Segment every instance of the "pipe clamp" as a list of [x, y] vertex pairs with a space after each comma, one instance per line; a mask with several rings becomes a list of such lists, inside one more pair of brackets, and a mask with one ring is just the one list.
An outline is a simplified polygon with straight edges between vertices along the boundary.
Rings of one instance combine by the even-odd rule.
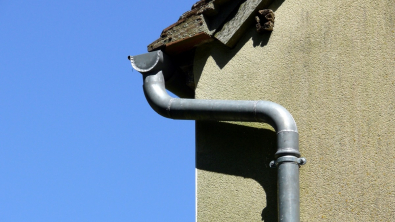
[[293, 162], [299, 165], [299, 166], [304, 165], [305, 165], [307, 161], [306, 160], [305, 158], [298, 158], [294, 156], [284, 156], [277, 158], [277, 160], [274, 160], [269, 163], [270, 168], [275, 168], [279, 165], [285, 162]]

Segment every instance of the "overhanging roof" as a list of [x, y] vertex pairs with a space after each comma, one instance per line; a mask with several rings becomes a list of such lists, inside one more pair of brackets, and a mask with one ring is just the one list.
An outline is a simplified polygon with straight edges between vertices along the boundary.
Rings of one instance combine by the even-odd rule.
[[160, 49], [170, 55], [176, 55], [192, 49], [197, 46], [216, 39], [229, 47], [233, 47], [247, 28], [253, 24], [254, 18], [258, 10], [269, 5], [274, 0], [200, 0], [192, 6], [192, 9], [181, 16], [178, 21], [162, 31], [160, 38], [155, 41], [148, 46], [148, 51], [152, 51]]

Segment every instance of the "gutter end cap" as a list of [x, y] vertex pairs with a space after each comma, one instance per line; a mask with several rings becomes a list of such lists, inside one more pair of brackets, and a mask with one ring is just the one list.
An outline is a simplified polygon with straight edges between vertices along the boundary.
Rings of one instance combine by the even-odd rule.
[[134, 56], [129, 56], [128, 58], [130, 61], [133, 68], [139, 72], [143, 74], [143, 73], [147, 73], [153, 71], [156, 67], [157, 69], [158, 64], [161, 59], [163, 60], [163, 55], [162, 51], [158, 50], [158, 51], [149, 52], [147, 53]]

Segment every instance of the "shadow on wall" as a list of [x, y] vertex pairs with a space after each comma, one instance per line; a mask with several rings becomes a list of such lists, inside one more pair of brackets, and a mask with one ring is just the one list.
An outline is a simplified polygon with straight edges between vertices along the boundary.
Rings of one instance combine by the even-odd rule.
[[[194, 59], [205, 60], [198, 63], [204, 65], [210, 56], [214, 59], [219, 68], [221, 69], [227, 65], [227, 64], [239, 51], [250, 39], [252, 39], [254, 47], [263, 47], [267, 45], [271, 35], [271, 31], [263, 34], [258, 34], [255, 28], [250, 28], [239, 41], [234, 48], [231, 49], [224, 45], [218, 41], [213, 41], [215, 42], [205, 44], [198, 49], [198, 53], [202, 52], [199, 58]], [[200, 76], [203, 70], [203, 66], [197, 67], [194, 71], [195, 75], [199, 75], [195, 81], [200, 79]]]
[[[219, 122], [212, 122], [196, 121], [196, 131], [198, 132], [196, 138], [196, 167], [201, 170], [250, 178], [258, 182], [262, 187], [266, 194], [266, 206], [262, 211], [262, 220], [266, 222], [277, 221], [277, 189], [276, 185], [277, 179], [277, 170], [269, 167], [270, 161], [274, 159], [274, 155], [276, 150], [276, 133], [271, 130], [249, 127], [227, 123]], [[257, 196], [256, 198], [265, 198]]]
[[[276, 133], [272, 130], [256, 128], [221, 122], [214, 122], [196, 121], [196, 167], [201, 170], [253, 179], [261, 185], [266, 194], [266, 206], [262, 211], [262, 221], [269, 222], [273, 222], [277, 221], [277, 170], [269, 167], [270, 161], [274, 159], [274, 155], [276, 151]], [[251, 40], [254, 48], [259, 47], [265, 47], [268, 43], [271, 36], [271, 32], [261, 34], [257, 33], [254, 23], [241, 38], [234, 48], [230, 49], [217, 41], [206, 44], [197, 49], [194, 65], [195, 83], [198, 83], [207, 60], [211, 55], [220, 69], [226, 66], [231, 59]], [[284, 0], [277, 0], [268, 8], [275, 11], [280, 7]]]
[[[240, 39], [234, 48], [230, 49], [221, 43], [217, 41], [210, 43], [205, 44], [198, 48], [194, 64], [194, 82], [198, 84], [201, 75], [203, 71], [204, 66], [207, 60], [211, 55], [220, 69], [222, 69], [239, 51], [251, 38], [254, 47], [264, 47], [268, 44], [272, 32], [260, 34], [256, 31], [255, 25], [256, 23], [252, 21], [251, 27]], [[286, 0], [276, 0], [267, 8], [271, 9], [275, 12], [282, 4]], [[274, 30], [275, 31], [276, 24], [275, 23]], [[196, 60], [201, 60], [197, 63]]]

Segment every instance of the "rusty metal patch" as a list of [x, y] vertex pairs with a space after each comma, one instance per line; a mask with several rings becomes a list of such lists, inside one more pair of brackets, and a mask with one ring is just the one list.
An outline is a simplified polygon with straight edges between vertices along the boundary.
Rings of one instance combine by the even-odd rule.
[[258, 14], [255, 18], [256, 22], [257, 22], [256, 26], [258, 34], [259, 33], [263, 33], [266, 31], [273, 31], [275, 17], [274, 12], [270, 9], [263, 9], [265, 10], [260, 10], [259, 9]]

